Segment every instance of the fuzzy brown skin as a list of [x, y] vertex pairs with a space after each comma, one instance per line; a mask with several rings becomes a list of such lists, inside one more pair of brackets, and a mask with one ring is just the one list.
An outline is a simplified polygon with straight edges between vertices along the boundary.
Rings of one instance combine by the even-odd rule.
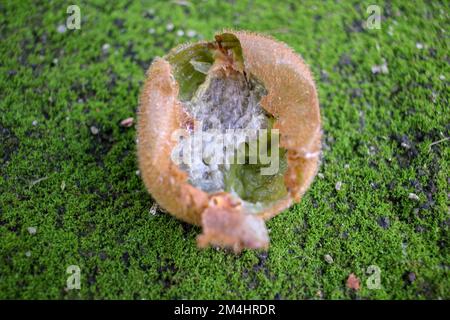
[[320, 112], [316, 89], [311, 73], [302, 59], [284, 44], [265, 36], [241, 31], [224, 31], [233, 34], [239, 39], [243, 53], [246, 72], [250, 73], [263, 82], [268, 93], [261, 101], [261, 106], [277, 119], [273, 127], [280, 130], [280, 145], [287, 150], [288, 168], [284, 178], [289, 195], [250, 218], [242, 209], [239, 203], [234, 203], [229, 194], [224, 192], [210, 195], [188, 184], [188, 175], [177, 167], [171, 160], [170, 155], [176, 142], [171, 140], [171, 135], [174, 130], [186, 127], [186, 123], [193, 120], [187, 117], [178, 98], [179, 87], [173, 77], [170, 64], [162, 58], [157, 58], [148, 70], [147, 77], [140, 99], [138, 130], [138, 157], [141, 174], [147, 188], [157, 202], [166, 210], [181, 220], [203, 226], [203, 233], [198, 240], [199, 246], [203, 247], [209, 244], [231, 247], [237, 252], [244, 248], [268, 248], [268, 239], [264, 225], [257, 224], [252, 219], [269, 219], [284, 210], [294, 202], [298, 202], [311, 184], [317, 172], [321, 147], [320, 141], [321, 137]]
[[171, 74], [171, 65], [163, 59], [157, 58], [148, 70], [146, 82], [140, 98], [138, 129], [138, 160], [142, 178], [147, 188], [154, 198], [163, 208], [177, 217], [189, 223], [198, 225], [202, 224], [200, 213], [208, 206], [208, 196], [205, 192], [190, 185], [187, 181], [188, 175], [171, 161], [170, 155], [176, 143], [171, 138], [172, 132], [180, 127], [183, 120], [183, 112], [180, 103], [177, 98], [178, 94], [178, 85]]

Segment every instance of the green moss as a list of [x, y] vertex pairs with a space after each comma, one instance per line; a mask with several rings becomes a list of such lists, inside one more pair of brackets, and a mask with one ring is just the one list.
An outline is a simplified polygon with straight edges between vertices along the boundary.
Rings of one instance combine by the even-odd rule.
[[[448, 179], [450, 153], [449, 140], [433, 144], [449, 136], [448, 93], [449, 68], [447, 35], [450, 8], [448, 2], [402, 1], [376, 1], [382, 10], [381, 30], [361, 28], [368, 15], [365, 10], [373, 1], [261, 1], [190, 1], [188, 7], [165, 1], [81, 1], [82, 29], [58, 33], [57, 28], [67, 19], [66, 2], [3, 1], [1, 5], [0, 30], [2, 41], [0, 48], [0, 259], [0, 298], [105, 299], [229, 298], [338, 299], [450, 299]], [[177, 44], [209, 38], [224, 28], [244, 29], [266, 33], [286, 43], [304, 57], [316, 79], [323, 121], [324, 145], [321, 173], [300, 202], [267, 223], [270, 230], [271, 246], [267, 254], [249, 251], [237, 256], [213, 249], [197, 250], [196, 243], [199, 228], [189, 226], [157, 210], [156, 215], [150, 213], [153, 202], [136, 173], [135, 129], [119, 127], [120, 121], [135, 114], [146, 70], [154, 57], [166, 55]], [[68, 265], [79, 265], [81, 270], [81, 290], [65, 290]], [[367, 268], [375, 264], [381, 269], [381, 289], [369, 289]], [[344, 286], [350, 272], [361, 278], [361, 291], [353, 292]], [[385, 59], [389, 73], [372, 74], [372, 66], [382, 64]], [[322, 257], [329, 253], [335, 261], [330, 265]], [[99, 135], [91, 135], [90, 126], [99, 128]], [[36, 235], [29, 234], [27, 227], [37, 227]], [[195, 30], [197, 36], [187, 37], [188, 30]], [[416, 278], [412, 283], [406, 278], [413, 272]], [[409, 193], [415, 193], [420, 200], [409, 199]], [[343, 183], [339, 192], [334, 188], [338, 181]], [[166, 31], [170, 22], [175, 26], [174, 31]], [[101, 50], [105, 43], [110, 45], [109, 50]]]

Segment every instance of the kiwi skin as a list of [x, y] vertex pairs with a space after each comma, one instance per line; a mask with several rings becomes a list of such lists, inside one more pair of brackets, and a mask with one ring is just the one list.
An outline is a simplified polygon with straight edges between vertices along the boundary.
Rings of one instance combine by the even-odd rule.
[[[184, 111], [180, 99], [180, 85], [174, 76], [173, 67], [167, 56], [163, 58], [156, 58], [147, 72], [146, 79], [140, 98], [138, 117], [138, 161], [142, 178], [147, 189], [160, 206], [174, 216], [189, 223], [202, 226], [203, 234], [198, 237], [198, 246], [203, 247], [214, 245], [233, 248], [236, 253], [245, 248], [260, 249], [267, 249], [269, 244], [267, 232], [263, 221], [269, 219], [300, 200], [311, 184], [317, 172], [320, 161], [321, 145], [321, 125], [319, 105], [316, 88], [310, 70], [301, 57], [286, 45], [267, 36], [244, 31], [226, 30], [216, 36], [216, 43], [220, 44], [221, 39], [238, 39], [243, 60], [225, 61], [230, 67], [250, 73], [264, 83], [267, 93], [260, 102], [263, 109], [276, 119], [272, 128], [279, 129], [280, 135], [280, 147], [286, 150], [287, 166], [283, 179], [288, 194], [281, 199], [270, 204], [255, 214], [248, 214], [240, 201], [226, 192], [209, 194], [188, 183], [188, 175], [172, 162], [170, 155], [176, 143], [171, 137], [173, 131], [185, 127], [191, 121]], [[193, 44], [189, 44], [172, 50], [181, 50]]]

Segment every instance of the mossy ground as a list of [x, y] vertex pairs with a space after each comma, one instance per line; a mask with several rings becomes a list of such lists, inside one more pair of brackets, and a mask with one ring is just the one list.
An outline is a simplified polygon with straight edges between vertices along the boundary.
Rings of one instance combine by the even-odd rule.
[[[67, 2], [1, 1], [0, 9], [0, 298], [109, 298], [130, 299], [190, 298], [377, 299], [450, 298], [450, 272], [448, 191], [450, 149], [448, 140], [433, 144], [449, 136], [449, 2], [393, 1], [377, 2], [382, 11], [381, 29], [364, 29], [361, 24], [369, 17], [365, 10], [373, 1], [306, 2], [290, 1], [147, 1], [80, 1], [81, 29], [58, 32], [58, 26], [65, 25]], [[195, 239], [200, 230], [159, 212], [151, 214], [152, 201], [136, 173], [135, 128], [121, 128], [118, 122], [135, 114], [145, 72], [154, 57], [163, 55], [176, 45], [190, 40], [211, 39], [214, 33], [226, 27], [263, 32], [287, 43], [309, 63], [317, 81], [324, 127], [324, 152], [320, 174], [301, 202], [269, 222], [271, 245], [268, 253], [249, 251], [237, 255], [214, 249], [198, 250]], [[81, 290], [65, 290], [68, 265], [78, 265], [81, 269]], [[381, 269], [381, 288], [377, 290], [366, 287], [367, 269], [372, 264]], [[361, 279], [361, 289], [356, 291], [346, 288], [345, 282], [351, 272]], [[372, 66], [382, 65], [385, 60], [389, 73], [373, 73]], [[323, 259], [327, 253], [334, 261], [331, 265]], [[417, 193], [419, 200], [409, 199], [409, 193]], [[91, 125], [99, 129], [98, 135], [91, 134]], [[187, 36], [188, 29], [197, 32], [192, 38]], [[36, 227], [36, 234], [29, 234], [28, 227]], [[335, 187], [339, 181], [343, 184], [338, 192]]]

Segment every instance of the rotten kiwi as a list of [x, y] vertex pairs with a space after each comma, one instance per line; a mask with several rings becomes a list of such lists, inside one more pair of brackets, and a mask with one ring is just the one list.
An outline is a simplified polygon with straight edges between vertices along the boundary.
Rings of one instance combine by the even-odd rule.
[[[215, 41], [186, 44], [175, 48], [162, 58], [156, 58], [150, 67], [140, 98], [138, 121], [138, 157], [141, 176], [149, 192], [162, 208], [183, 221], [201, 226], [203, 231], [197, 240], [199, 247], [214, 246], [231, 247], [236, 253], [245, 248], [258, 249], [267, 249], [269, 244], [268, 233], [264, 222], [300, 200], [312, 182], [318, 170], [321, 148], [321, 122], [317, 92], [310, 70], [301, 57], [286, 45], [269, 37], [244, 31], [225, 31], [215, 36]], [[224, 142], [230, 130], [240, 133], [230, 145]], [[227, 152], [222, 161], [210, 160], [226, 148]], [[195, 140], [199, 132], [215, 132]], [[267, 158], [276, 160], [275, 170], [269, 170], [273, 163], [267, 162]], [[186, 153], [196, 149], [192, 157], [182, 158]], [[256, 150], [256, 157], [249, 156], [251, 150]], [[178, 138], [174, 137], [175, 132], [183, 132]], [[266, 157], [262, 158], [264, 149]]]

